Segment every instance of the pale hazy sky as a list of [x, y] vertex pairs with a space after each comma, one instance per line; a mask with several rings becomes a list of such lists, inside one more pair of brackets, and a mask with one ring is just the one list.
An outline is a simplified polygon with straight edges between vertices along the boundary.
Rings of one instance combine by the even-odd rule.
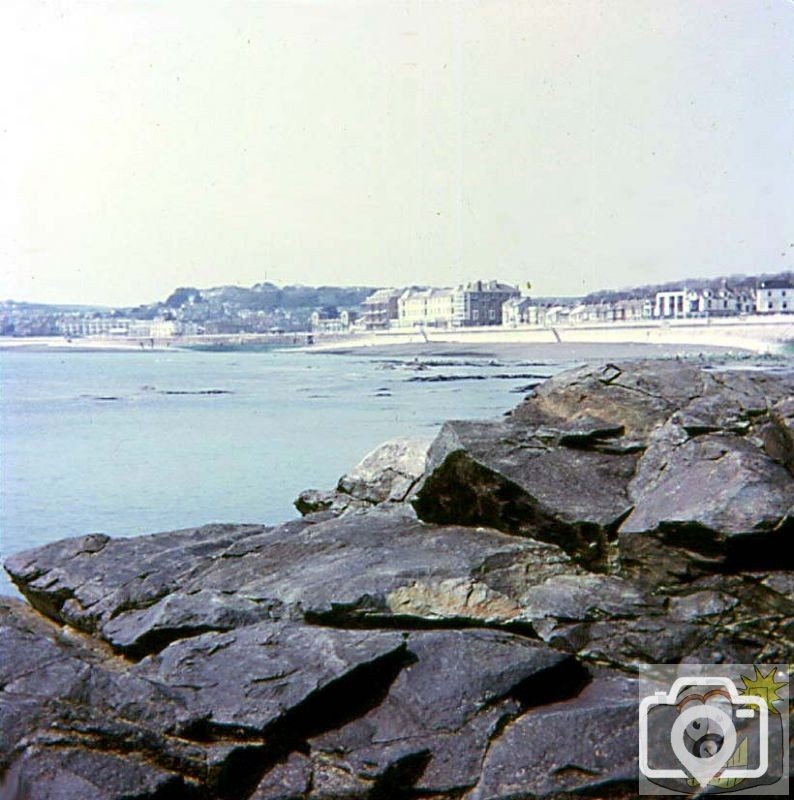
[[411, 2], [332, 0], [277, 2], [217, 1], [44, 2], [4, 0], [0, 4], [0, 148], [0, 299], [131, 304], [163, 298], [177, 285], [251, 284], [258, 281], [390, 285], [454, 282], [479, 277], [531, 282], [540, 294], [576, 294], [599, 288], [703, 275], [794, 269], [794, 4], [786, 0], [506, 0]]

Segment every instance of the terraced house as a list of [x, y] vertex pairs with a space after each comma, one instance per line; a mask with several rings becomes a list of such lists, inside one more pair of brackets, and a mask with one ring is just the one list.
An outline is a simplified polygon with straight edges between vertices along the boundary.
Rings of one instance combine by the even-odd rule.
[[409, 289], [402, 293], [398, 303], [398, 324], [402, 327], [463, 327], [487, 325], [502, 325], [502, 305], [509, 299], [520, 296], [520, 292], [516, 287], [496, 281], [485, 281], [480, 280], [450, 288]]

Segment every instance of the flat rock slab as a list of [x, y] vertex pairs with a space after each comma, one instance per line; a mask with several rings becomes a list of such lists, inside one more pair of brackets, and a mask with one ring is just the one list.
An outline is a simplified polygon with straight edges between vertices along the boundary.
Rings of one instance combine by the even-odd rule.
[[112, 539], [104, 534], [92, 534], [62, 540], [11, 556], [5, 564], [6, 570], [32, 605], [47, 615], [87, 632], [92, 632], [124, 609], [145, 608], [176, 589], [236, 541], [267, 530], [261, 526], [239, 525], [208, 525], [174, 532], [165, 537], [156, 535]]
[[[400, 673], [381, 704], [360, 719], [310, 741], [313, 757], [374, 784], [402, 773], [415, 790], [425, 793], [456, 792], [477, 782], [482, 759], [492, 738], [509, 720], [517, 716], [525, 706], [553, 696], [555, 692], [573, 696], [589, 676], [570, 656], [498, 631], [462, 631], [415, 632], [408, 637], [407, 647], [414, 660]], [[421, 774], [411, 776], [411, 771], [421, 766]]]
[[[407, 658], [405, 640], [399, 633], [386, 631], [363, 631], [317, 628], [286, 622], [263, 622], [225, 633], [209, 633], [175, 642], [157, 655], [143, 660], [133, 668], [133, 673], [178, 689], [185, 702], [186, 715], [182, 721], [182, 729], [218, 735], [229, 732], [239, 735], [245, 732], [265, 735], [275, 730], [283, 737], [291, 722], [285, 718], [294, 715], [312, 696], [347, 691], [350, 707], [356, 706], [356, 693], [370, 693], [384, 673], [392, 678], [399, 672]], [[320, 715], [347, 714], [346, 709], [325, 707], [321, 698], [315, 700], [315, 718], [306, 723], [310, 729], [328, 727]], [[344, 690], [337, 684], [344, 679], [351, 682]]]
[[567, 796], [568, 792], [593, 796], [625, 799], [637, 797], [638, 688], [636, 680], [617, 674], [605, 673], [599, 676], [576, 697], [529, 711], [508, 726], [490, 748], [482, 765], [482, 776], [476, 788], [465, 796], [470, 800], [502, 800], [506, 798], [557, 798]]
[[[525, 627], [530, 633], [535, 622], [549, 617], [584, 621], [617, 615], [621, 617], [661, 613], [661, 601], [648, 598], [620, 578], [585, 574], [558, 547], [485, 529], [431, 525], [418, 521], [409, 507], [389, 504], [315, 524], [292, 523], [280, 528], [226, 532], [233, 543], [208, 555], [185, 544], [184, 532], [121, 541], [120, 547], [82, 548], [80, 540], [58, 545], [68, 555], [62, 564], [52, 567], [53, 545], [44, 548], [41, 564], [35, 551], [14, 557], [7, 566], [21, 590], [57, 620], [95, 632], [118, 650], [137, 657], [159, 651], [171, 641], [213, 630], [233, 630], [265, 620], [301, 620], [328, 625], [483, 625]], [[161, 551], [179, 561], [184, 583], [167, 573], [158, 585], [152, 572], [137, 579], [125, 562], [121, 587], [113, 583], [115, 560], [127, 557], [127, 542], [135, 541], [139, 550], [153, 549], [142, 558], [146, 571]], [[130, 587], [150, 586], [147, 595], [137, 593], [138, 603], [129, 604]], [[93, 575], [103, 576], [102, 591], [94, 590]], [[92, 605], [86, 603], [86, 580], [92, 597], [102, 598]], [[65, 608], [57, 606], [63, 596], [73, 601]]]
[[[91, 628], [118, 650], [137, 658], [161, 651], [170, 643], [211, 631], [237, 631], [264, 621], [307, 621], [325, 626], [402, 626], [413, 627], [486, 626], [522, 631], [590, 661], [628, 667], [639, 661], [670, 661], [697, 653], [734, 652], [730, 623], [750, 625], [737, 615], [711, 617], [686, 613], [686, 590], [669, 609], [665, 595], [656, 595], [619, 576], [588, 573], [575, 565], [558, 547], [489, 530], [426, 524], [415, 519], [408, 507], [389, 504], [316, 524], [293, 523], [274, 529], [246, 529], [227, 547], [208, 558], [185, 547], [181, 566], [188, 578], [182, 586], [169, 583], [167, 593], [143, 607], [128, 607], [125, 587], [105, 586], [102, 617], [91, 616]], [[57, 591], [81, 598], [83, 576], [94, 573], [113, 576], [114, 549], [107, 545], [99, 549], [74, 548], [75, 542], [60, 545], [76, 560], [73, 586], [69, 560], [58, 569]], [[46, 596], [47, 572], [38, 570], [35, 553], [18, 557], [34, 576], [36, 597], [48, 610], [56, 607], [58, 599]], [[768, 634], [777, 629], [779, 642], [789, 641], [774, 600], [755, 606]], [[748, 656], [769, 650], [763, 635], [745, 631], [741, 650]], [[178, 548], [164, 546], [175, 535], [167, 533], [143, 538], [157, 552], [165, 550], [176, 560]], [[740, 583], [726, 601], [747, 608], [751, 585]], [[58, 621], [73, 622], [73, 615], [54, 613]], [[655, 564], [663, 564], [662, 554], [649, 552]], [[645, 535], [638, 540], [647, 545], [654, 539]], [[124, 580], [136, 584], [123, 569]], [[174, 540], [184, 541], [183, 531]]]
[[[95, 632], [119, 649], [139, 653], [160, 649], [170, 640], [210, 629], [227, 629], [250, 623], [256, 618], [334, 621], [390, 617], [408, 612], [399, 591], [418, 586], [437, 586], [445, 581], [463, 581], [469, 586], [480, 586], [489, 601], [522, 588], [530, 566], [539, 580], [570, 569], [568, 558], [556, 547], [521, 540], [493, 531], [427, 525], [416, 520], [408, 506], [378, 508], [310, 526], [290, 524], [275, 529], [239, 530], [230, 545], [228, 536], [209, 556], [193, 549], [190, 538], [182, 532], [104, 543], [103, 547], [85, 549], [81, 540], [72, 540], [12, 557], [6, 566], [20, 589], [55, 619]], [[454, 602], [461, 618], [486, 620], [494, 604], [477, 605], [470, 597], [467, 609], [464, 594]], [[163, 551], [181, 564], [176, 576], [164, 569], [161, 581], [148, 568]], [[135, 574], [129, 551], [134, 545], [144, 569]], [[137, 593], [138, 603], [129, 603], [133, 588], [144, 584], [151, 588], [146, 594]], [[491, 590], [488, 584], [499, 581], [499, 590]], [[510, 607], [513, 615], [520, 613], [514, 601]], [[232, 618], [239, 609], [240, 619]]]
[[79, 636], [68, 636], [20, 603], [3, 597], [0, 601], [0, 726], [0, 798], [105, 799], [155, 795], [158, 791], [173, 790], [173, 797], [187, 796], [194, 776], [206, 770], [204, 751], [171, 734], [185, 710], [179, 692], [130, 673], [128, 664]]
[[408, 791], [456, 793], [477, 783], [483, 757], [503, 727], [529, 709], [577, 694], [590, 676], [572, 657], [513, 634], [490, 630], [402, 631], [336, 630], [286, 622], [262, 622], [232, 632], [204, 634], [170, 644], [163, 652], [131, 665], [80, 634], [66, 634], [16, 601], [0, 603], [0, 641], [15, 658], [3, 662], [0, 708], [3, 718], [0, 758], [0, 797], [100, 798], [110, 800], [132, 797], [220, 798], [308, 796], [395, 796]]
[[183, 782], [179, 775], [142, 760], [131, 754], [122, 755], [77, 747], [44, 747], [34, 746], [27, 749], [0, 780], [0, 800], [121, 800], [125, 798], [173, 798], [177, 800], [198, 800], [199, 794]]

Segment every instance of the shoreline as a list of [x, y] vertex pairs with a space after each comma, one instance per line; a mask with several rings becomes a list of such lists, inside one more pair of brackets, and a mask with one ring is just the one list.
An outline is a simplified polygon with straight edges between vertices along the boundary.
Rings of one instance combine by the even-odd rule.
[[154, 347], [148, 344], [148, 340], [128, 339], [114, 339], [85, 337], [80, 339], [70, 340], [57, 336], [51, 337], [0, 337], [0, 351], [61, 352], [153, 352], [173, 351], [179, 348], [167, 343], [155, 341]]
[[[612, 800], [635, 798], [636, 720], [645, 685], [637, 681], [638, 664], [668, 665], [670, 686], [681, 674], [677, 665], [702, 664], [720, 653], [726, 684], [751, 683], [738, 664], [785, 664], [793, 636], [780, 622], [789, 608], [791, 557], [768, 546], [787, 531], [794, 486], [770, 427], [786, 436], [794, 427], [794, 372], [718, 375], [699, 363], [617, 361], [558, 374], [499, 418], [450, 420], [432, 437], [388, 439], [326, 488], [303, 490], [295, 504], [302, 516], [280, 523], [182, 525], [140, 537], [91, 533], [52, 541], [7, 557], [4, 568], [24, 599], [0, 598], [8, 684], [7, 787], [75, 800], [85, 798], [83, 772], [105, 800], [171, 796], [232, 797], [242, 784], [260, 798], [345, 796], [458, 798], [485, 790], [491, 798], [596, 796]], [[783, 727], [769, 739], [772, 753], [786, 753]], [[266, 747], [282, 741], [271, 760]]]
[[301, 349], [317, 352], [347, 349], [381, 347], [387, 345], [449, 345], [453, 344], [530, 345], [578, 344], [607, 345], [669, 345], [689, 347], [711, 347], [756, 353], [783, 353], [794, 344], [794, 317], [765, 317], [691, 320], [644, 323], [611, 323], [546, 327], [534, 326], [505, 327], [501, 326], [453, 329], [429, 329], [414, 331], [397, 329], [348, 336], [345, 341], [323, 341], [320, 337], [313, 346]]
[[377, 352], [387, 347], [391, 353], [400, 348], [420, 352], [441, 348], [531, 348], [537, 346], [576, 345], [636, 345], [677, 346], [689, 349], [701, 347], [723, 351], [785, 355], [794, 353], [794, 315], [777, 315], [773, 317], [675, 320], [643, 323], [629, 322], [601, 323], [547, 327], [531, 326], [409, 330], [397, 328], [383, 331], [324, 335], [315, 333], [313, 345], [297, 344], [306, 333], [275, 337], [256, 334], [230, 334], [150, 339], [114, 337], [86, 337], [70, 340], [60, 336], [44, 337], [0, 337], [0, 351], [24, 350], [54, 352], [157, 352], [191, 350], [225, 352], [270, 349], [320, 353]]

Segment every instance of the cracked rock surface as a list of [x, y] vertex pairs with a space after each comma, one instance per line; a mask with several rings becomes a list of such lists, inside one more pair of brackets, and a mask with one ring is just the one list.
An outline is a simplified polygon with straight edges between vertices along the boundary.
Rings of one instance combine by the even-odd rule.
[[510, 416], [491, 422], [447, 422], [433, 443], [392, 442], [370, 454], [329, 493], [303, 493], [305, 517], [279, 526], [217, 525], [125, 539], [89, 534], [14, 555], [4, 565], [27, 601], [0, 600], [0, 800], [162, 798], [293, 800], [440, 798], [452, 800], [637, 796], [637, 663], [785, 662], [794, 642], [794, 568], [783, 542], [792, 532], [794, 508], [794, 382], [790, 374], [747, 370], [719, 371], [673, 361], [616, 364], [572, 370], [543, 383]]

